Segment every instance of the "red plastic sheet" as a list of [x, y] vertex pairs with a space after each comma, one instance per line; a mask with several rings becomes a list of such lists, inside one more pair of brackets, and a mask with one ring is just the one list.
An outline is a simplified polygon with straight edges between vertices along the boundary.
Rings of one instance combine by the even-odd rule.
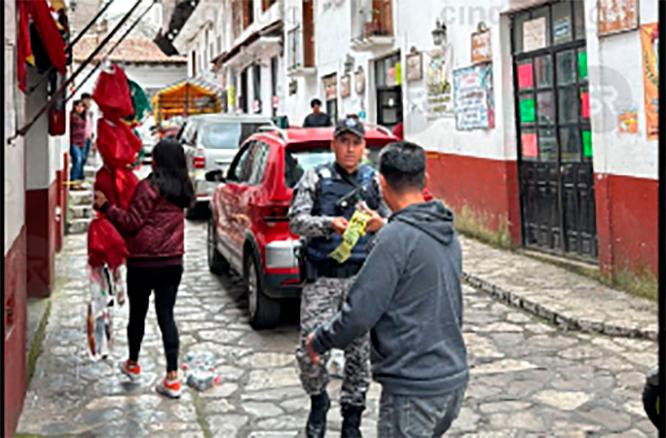
[[88, 262], [91, 267], [100, 267], [106, 264], [113, 270], [125, 263], [128, 253], [124, 239], [108, 219], [102, 217], [98, 217], [91, 222], [88, 231]]

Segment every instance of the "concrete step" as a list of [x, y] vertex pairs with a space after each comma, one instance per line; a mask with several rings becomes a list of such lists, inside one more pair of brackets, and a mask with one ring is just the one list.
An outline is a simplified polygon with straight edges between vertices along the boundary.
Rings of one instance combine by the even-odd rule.
[[66, 223], [66, 234], [70, 235], [75, 234], [83, 234], [87, 232], [91, 219], [85, 218], [87, 219], [74, 219], [70, 222]]
[[93, 192], [89, 190], [83, 190], [77, 191], [69, 190], [68, 206], [88, 206], [92, 205], [93, 201]]
[[84, 168], [84, 178], [87, 180], [94, 180], [98, 169], [96, 166], [87, 166], [85, 167]]
[[70, 222], [75, 219], [90, 219], [94, 218], [95, 214], [94, 210], [90, 204], [87, 205], [70, 205], [68, 209], [67, 219], [69, 223]]

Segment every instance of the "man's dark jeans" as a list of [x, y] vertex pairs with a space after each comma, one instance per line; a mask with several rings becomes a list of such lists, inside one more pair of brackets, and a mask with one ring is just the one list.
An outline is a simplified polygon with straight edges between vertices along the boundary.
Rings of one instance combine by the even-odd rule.
[[397, 395], [388, 393], [384, 389], [381, 393], [378, 426], [378, 438], [384, 438], [420, 437], [429, 438], [442, 436], [449, 428], [460, 412], [464, 397], [466, 384], [459, 389], [439, 396], [427, 397]]

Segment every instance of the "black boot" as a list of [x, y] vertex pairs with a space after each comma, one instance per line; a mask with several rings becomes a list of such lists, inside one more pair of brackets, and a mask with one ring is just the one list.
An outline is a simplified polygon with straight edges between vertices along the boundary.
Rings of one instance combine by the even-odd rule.
[[320, 394], [311, 397], [311, 407], [306, 427], [306, 436], [309, 438], [324, 438], [326, 430], [326, 416], [331, 404], [327, 393], [325, 391]]
[[342, 424], [341, 433], [341, 438], [361, 438], [362, 436], [360, 429], [362, 414], [365, 408], [362, 406], [356, 406], [348, 404], [342, 404], [341, 408], [343, 420]]

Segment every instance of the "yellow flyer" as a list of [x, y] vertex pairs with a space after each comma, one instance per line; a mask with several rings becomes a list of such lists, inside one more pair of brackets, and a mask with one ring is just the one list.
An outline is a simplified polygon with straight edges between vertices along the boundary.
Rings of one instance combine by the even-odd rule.
[[367, 224], [371, 218], [369, 214], [357, 209], [352, 216], [349, 222], [349, 226], [345, 231], [342, 237], [342, 243], [328, 255], [339, 263], [344, 263], [351, 255], [352, 250], [360, 238], [365, 235], [365, 231]]

